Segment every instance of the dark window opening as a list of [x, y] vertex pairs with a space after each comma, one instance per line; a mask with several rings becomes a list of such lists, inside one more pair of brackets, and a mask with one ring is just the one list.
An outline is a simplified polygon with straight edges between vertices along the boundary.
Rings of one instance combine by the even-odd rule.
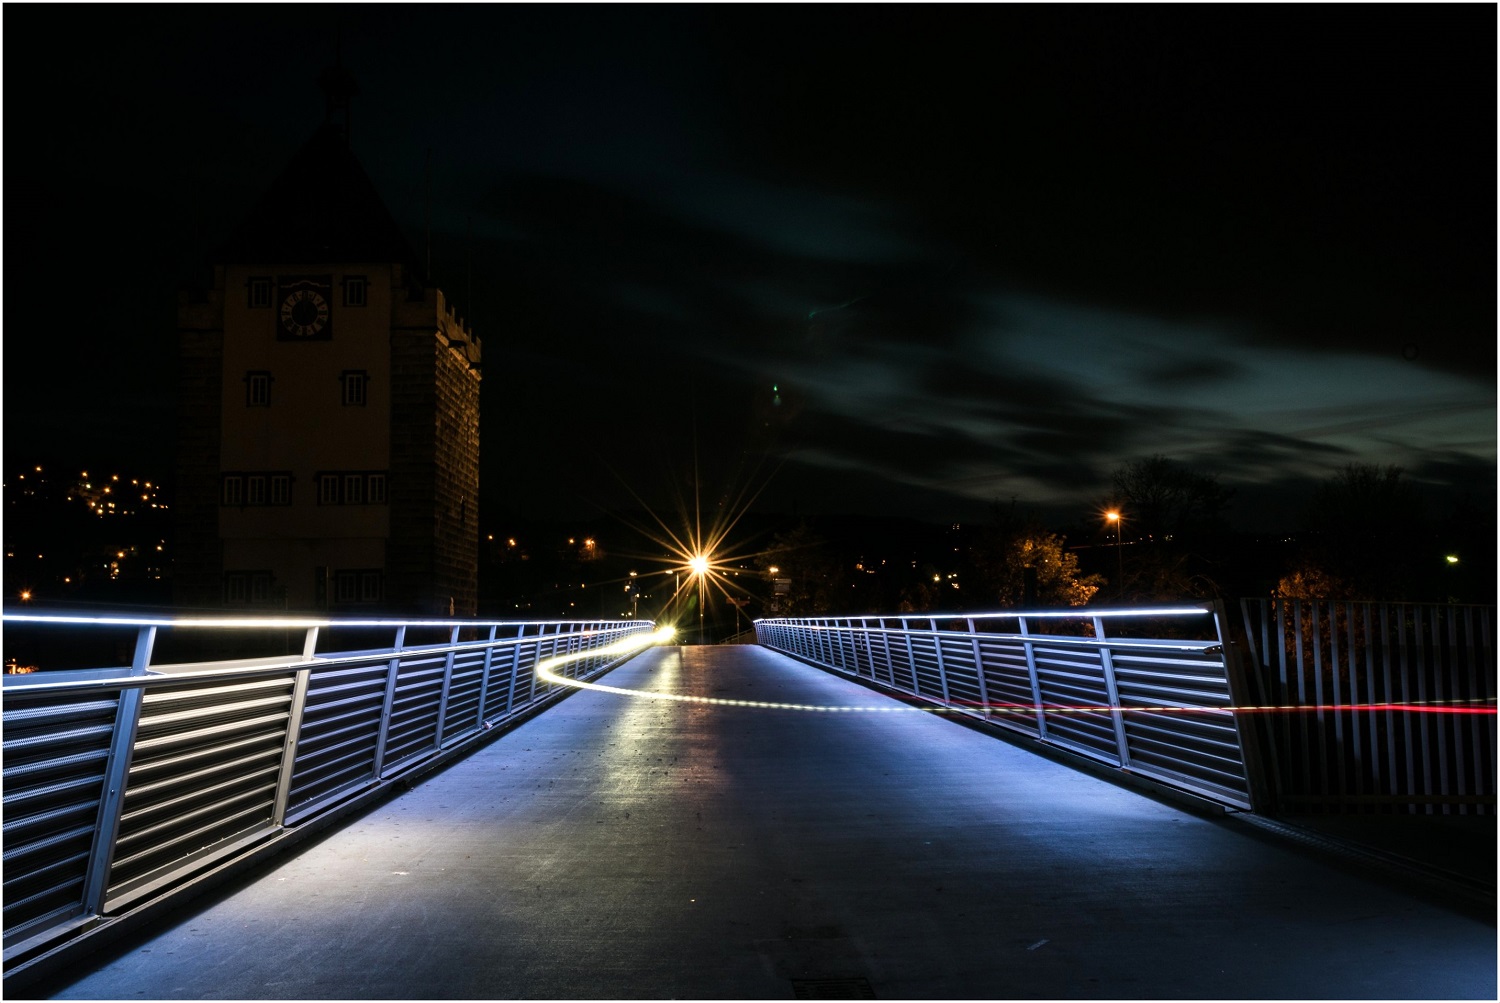
[[268, 308], [272, 306], [272, 279], [268, 277], [257, 277], [249, 278], [247, 285], [247, 301], [248, 307], [253, 309]]
[[270, 398], [272, 378], [268, 371], [249, 371], [244, 378], [246, 385], [246, 406], [255, 407], [270, 407]]
[[367, 388], [369, 380], [368, 372], [362, 370], [358, 371], [346, 370], [340, 374], [341, 388], [341, 403], [345, 406], [365, 406], [367, 402]]
[[365, 307], [368, 302], [368, 284], [366, 276], [347, 276], [342, 280], [343, 288], [343, 305], [347, 307]]

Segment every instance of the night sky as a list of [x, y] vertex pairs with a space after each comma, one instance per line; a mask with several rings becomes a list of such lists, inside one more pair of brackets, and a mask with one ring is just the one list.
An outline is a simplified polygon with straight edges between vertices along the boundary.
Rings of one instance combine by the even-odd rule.
[[336, 36], [357, 84], [351, 144], [417, 251], [484, 343], [482, 520], [584, 514], [641, 500], [660, 507], [699, 484], [705, 509], [758, 489], [764, 510], [972, 519], [1012, 497], [1057, 521], [1095, 511], [1120, 465], [1158, 453], [1213, 475], [1236, 492], [1230, 518], [1244, 529], [1291, 524], [1309, 485], [1351, 462], [1401, 465], [1441, 503], [1465, 490], [1493, 506], [1496, 450], [1496, 11], [1493, 6], [1431, 7], [532, 7], [6, 6], [4, 440], [7, 461], [106, 462], [171, 474], [176, 289], [323, 121], [318, 72], [333, 61]]

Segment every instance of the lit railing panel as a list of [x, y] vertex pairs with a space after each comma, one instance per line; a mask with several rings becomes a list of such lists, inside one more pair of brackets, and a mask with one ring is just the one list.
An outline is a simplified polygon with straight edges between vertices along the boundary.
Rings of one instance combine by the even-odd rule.
[[[929, 702], [947, 712], [971, 715], [1093, 760], [1241, 808], [1250, 808], [1251, 794], [1217, 606], [1111, 610], [1066, 609], [952, 616], [777, 619], [756, 621], [758, 642], [830, 670], [851, 674]], [[1127, 636], [1154, 628], [1196, 634], [1198, 639], [1182, 640]]]
[[291, 812], [315, 804], [342, 790], [373, 781], [388, 672], [388, 658], [375, 661], [312, 669], [300, 726], [289, 800]]
[[3, 720], [4, 792], [3, 804], [4, 928], [24, 936], [33, 928], [70, 919], [82, 912], [94, 835], [103, 799], [112, 736], [119, 705], [119, 693], [84, 693], [55, 697], [19, 694], [5, 699]]
[[147, 886], [181, 861], [206, 853], [240, 835], [271, 825], [281, 760], [286, 742], [293, 677], [288, 673], [243, 681], [154, 686], [144, 691], [110, 871], [108, 909]]
[[[655, 625], [644, 621], [485, 622], [148, 617], [142, 618], [7, 613], [6, 631], [47, 627], [138, 633], [132, 666], [4, 677], [4, 914], [6, 974], [136, 906], [174, 894], [189, 879], [293, 833], [296, 827], [382, 789], [392, 780], [437, 758], [460, 754], [495, 725], [533, 712], [572, 691], [536, 680], [537, 662], [566, 652], [584, 655], [559, 669], [572, 679], [597, 675], [638, 651], [587, 654], [628, 637], [650, 635]], [[151, 664], [158, 632], [195, 631], [192, 662]], [[338, 635], [388, 636], [387, 647], [337, 650]], [[202, 637], [221, 636], [239, 657], [204, 660]], [[283, 654], [245, 654], [252, 634]]]

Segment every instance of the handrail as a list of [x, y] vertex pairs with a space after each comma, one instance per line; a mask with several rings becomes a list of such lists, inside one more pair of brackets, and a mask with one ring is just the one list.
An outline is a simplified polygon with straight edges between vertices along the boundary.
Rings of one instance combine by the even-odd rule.
[[[310, 659], [275, 660], [259, 664], [227, 664], [222, 667], [191, 672], [169, 672], [170, 664], [147, 668], [154, 674], [87, 679], [47, 680], [44, 673], [5, 677], [5, 684], [33, 692], [62, 692], [93, 689], [121, 689], [238, 676], [272, 675], [292, 669], [360, 664], [388, 660], [392, 653], [378, 648], [356, 654], [315, 656]], [[536, 637], [512, 637], [447, 644], [404, 646], [399, 649], [403, 655], [475, 651], [524, 645]], [[585, 633], [574, 636], [589, 636]]]
[[[985, 632], [984, 636], [991, 638], [1021, 640], [1028, 642], [1087, 647], [1131, 647], [1215, 653], [1221, 646], [1218, 641], [1185, 642], [1171, 639], [1151, 640], [1116, 638], [1091, 638], [1044, 634], [998, 633]], [[838, 624], [819, 623], [804, 623], [803, 628], [809, 630], [844, 631], [857, 628]], [[971, 632], [946, 630], [929, 630], [922, 633], [934, 637], [967, 638], [974, 636]], [[909, 632], [902, 628], [874, 627], [859, 627], [860, 633], [901, 635]], [[830, 619], [855, 619], [839, 617]]]
[[9, 610], [0, 612], [0, 620], [7, 622], [26, 622], [68, 624], [90, 624], [106, 626], [144, 626], [231, 629], [283, 629], [297, 627], [363, 628], [384, 626], [399, 627], [479, 627], [513, 625], [552, 625], [585, 622], [631, 622], [612, 620], [580, 621], [575, 619], [525, 620], [445, 619], [275, 617], [246, 616], [226, 617], [182, 617], [110, 615], [94, 616], [58, 613], [24, 613]]

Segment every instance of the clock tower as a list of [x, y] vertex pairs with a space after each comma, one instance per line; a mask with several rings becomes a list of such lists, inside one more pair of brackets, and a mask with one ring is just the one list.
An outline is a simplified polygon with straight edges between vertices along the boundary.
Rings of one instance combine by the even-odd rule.
[[181, 608], [466, 617], [477, 613], [480, 342], [439, 290], [425, 282], [408, 243], [348, 147], [349, 98], [355, 90], [346, 73], [336, 68], [323, 75], [329, 105], [325, 123], [256, 204], [241, 226], [214, 254], [208, 288], [182, 297], [179, 306], [180, 387], [175, 601]]

